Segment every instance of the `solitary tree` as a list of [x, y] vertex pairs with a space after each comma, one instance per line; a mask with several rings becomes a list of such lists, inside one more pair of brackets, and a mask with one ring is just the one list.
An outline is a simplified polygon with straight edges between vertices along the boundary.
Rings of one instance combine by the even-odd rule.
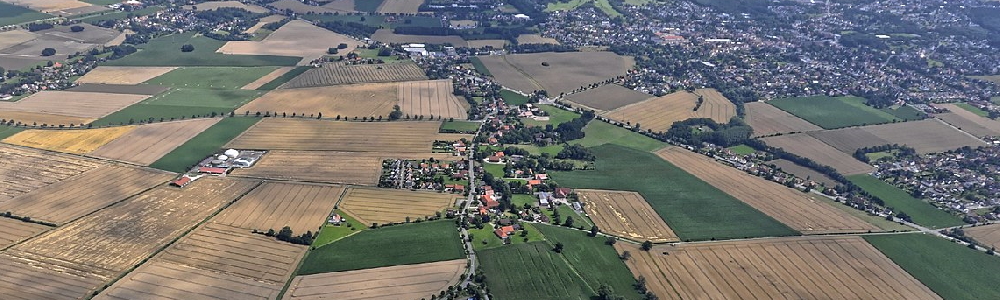
[[641, 246], [641, 249], [644, 251], [650, 251], [653, 245], [653, 243], [652, 242], [647, 240], [648, 241], [643, 242]]
[[181, 51], [184, 52], [190, 52], [194, 51], [195, 47], [191, 44], [185, 44], [181, 46]]
[[591, 237], [595, 237], [598, 233], [598, 228], [596, 225], [591, 227], [589, 235]]
[[560, 242], [558, 244], [557, 242], [553, 250], [554, 251], [558, 253], [560, 253], [562, 252], [564, 248], [564, 244]]
[[81, 32], [85, 30], [85, 27], [77, 25], [73, 26], [70, 27], [70, 28], [72, 32]]
[[56, 54], [56, 49], [52, 48], [44, 48], [41, 52], [41, 56], [51, 56]]

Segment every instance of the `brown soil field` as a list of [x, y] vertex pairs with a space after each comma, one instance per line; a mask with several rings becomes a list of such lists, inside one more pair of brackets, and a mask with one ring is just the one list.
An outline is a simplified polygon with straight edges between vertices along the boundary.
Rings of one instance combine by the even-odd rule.
[[458, 282], [465, 269], [467, 261], [463, 259], [411, 265], [405, 265], [350, 271], [298, 276], [293, 279], [289, 288], [282, 299], [289, 300], [335, 299], [346, 300], [374, 300], [419, 299], [425, 298], [429, 295], [435, 295]]
[[594, 89], [590, 89], [582, 92], [566, 96], [565, 99], [573, 103], [581, 105], [599, 111], [609, 111], [631, 104], [641, 102], [647, 99], [653, 98], [653, 96], [614, 84], [607, 84]]
[[176, 69], [176, 67], [126, 67], [100, 66], [77, 79], [76, 83], [89, 83], [118, 84], [129, 85], [142, 83]]
[[469, 48], [484, 48], [488, 46], [496, 49], [500, 49], [505, 48], [508, 43], [508, 40], [471, 40], [467, 42]]
[[397, 83], [372, 83], [368, 84], [338, 85], [333, 86], [306, 88], [273, 90], [237, 109], [238, 113], [248, 111], [252, 114], [256, 112], [277, 112], [301, 115], [313, 115], [321, 112], [325, 118], [334, 118], [339, 115], [345, 118], [362, 117], [376, 117], [380, 116], [387, 120], [394, 107], [398, 102]]
[[454, 205], [457, 196], [445, 193], [418, 191], [411, 191], [392, 189], [382, 189], [350, 188], [344, 196], [343, 201], [339, 204], [339, 208], [356, 219], [363, 224], [377, 223], [381, 224], [403, 222], [409, 216], [413, 221], [420, 217], [431, 216], [438, 212]]
[[355, 12], [354, 7], [355, 3], [353, 2], [356, 0], [334, 0], [322, 6], [323, 8], [335, 11], [342, 12]]
[[93, 291], [103, 286], [109, 279], [93, 274], [29, 259], [12, 256], [5, 253], [0, 253], [0, 270], [3, 270], [3, 276], [0, 276], [0, 293], [5, 299], [20, 300], [50, 300], [73, 299], [85, 299], [90, 296]]
[[90, 6], [91, 4], [75, 0], [3, 0], [1, 1], [20, 6], [24, 6], [42, 12], [55, 12]]
[[710, 118], [719, 123], [727, 123], [735, 114], [735, 106], [725, 98], [721, 97], [710, 96], [718, 93], [705, 93], [702, 104], [698, 111], [694, 111], [698, 97], [696, 94], [684, 91], [680, 91], [661, 97], [653, 98], [640, 102], [624, 106], [601, 115], [622, 122], [630, 122], [633, 126], [638, 123], [641, 130], [650, 129], [659, 132], [668, 130], [674, 122], [686, 120], [692, 118]]
[[517, 43], [520, 44], [556, 44], [556, 45], [560, 44], [557, 39], [543, 37], [538, 34], [522, 34], [517, 37]]
[[[304, 255], [308, 247], [279, 241], [261, 234], [255, 234], [246, 229], [216, 224], [205, 224], [162, 252], [158, 258], [163, 260], [207, 270], [255, 280], [274, 285], [269, 288], [279, 291], [295, 270], [299, 261]], [[330, 211], [323, 211], [324, 216]]]
[[926, 120], [876, 125], [812, 132], [808, 134], [848, 154], [853, 154], [856, 149], [869, 146], [876, 146], [890, 144], [899, 144], [911, 147], [921, 154], [942, 152], [966, 146], [976, 147], [988, 145], [986, 143], [971, 135], [961, 131], [937, 119], [924, 119]]
[[823, 174], [811, 169], [797, 165], [791, 161], [780, 159], [765, 162], [768, 164], [772, 164], [784, 171], [803, 179], [807, 179], [821, 183], [828, 187], [833, 187], [838, 184], [836, 181]]
[[74, 92], [64, 91], [42, 91], [16, 102], [0, 102], [0, 110], [7, 111], [17, 111], [52, 114], [83, 118], [99, 118], [119, 110], [148, 98], [146, 95], [138, 95], [103, 93]]
[[935, 107], [948, 109], [950, 113], [935, 114], [935, 117], [964, 131], [979, 137], [1000, 136], [1000, 121], [995, 120], [979, 116], [971, 112], [953, 104], [936, 104]]
[[307, 5], [297, 0], [280, 0], [275, 2], [270, 3], [270, 5], [280, 10], [284, 10], [289, 9], [297, 13], [332, 13], [336, 12], [345, 13], [345, 12], [352, 13], [354, 12], [354, 0], [335, 0], [323, 6], [315, 6]]
[[389, 152], [429, 153], [433, 142], [438, 136], [440, 122], [351, 122], [305, 119], [267, 118], [259, 122], [227, 145], [231, 148], [246, 149], [294, 150], [314, 151]]
[[101, 166], [101, 162], [86, 158], [0, 144], [0, 172], [0, 203], [15, 197], [63, 180], [79, 175]]
[[116, 139], [96, 149], [90, 155], [131, 162], [143, 165], [149, 165], [221, 120], [217, 118], [207, 118], [141, 125]]
[[[586, 85], [603, 81], [618, 76], [623, 75], [636, 64], [631, 57], [620, 56], [610, 52], [566, 52], [564, 53], [548, 53], [518, 54], [498, 56], [480, 56], [479, 58], [501, 84], [509, 88], [526, 92], [541, 89], [547, 90], [550, 95], [557, 95], [562, 92], [568, 92]], [[541, 65], [544, 61], [548, 66]]]
[[168, 91], [170, 87], [161, 85], [143, 84], [130, 85], [116, 84], [108, 84], [82, 83], [66, 91], [77, 92], [104, 93], [119, 94], [147, 95], [152, 96]]
[[28, 125], [41, 125], [45, 124], [50, 125], [78, 125], [87, 124], [97, 119], [95, 118], [83, 118], [49, 114], [28, 112], [12, 111], [0, 111], [0, 119], [7, 120], [13, 120], [17, 123], [20, 123]]
[[294, 69], [293, 67], [281, 67], [262, 77], [240, 88], [246, 90], [255, 90], [285, 74]]
[[52, 228], [47, 226], [38, 224], [25, 222], [9, 218], [0, 218], [0, 250], [3, 250], [8, 247], [35, 236]]
[[422, 159], [433, 158], [437, 160], [455, 160], [454, 156], [444, 153], [397, 153], [356, 152], [313, 151], [271, 151], [252, 167], [234, 170], [230, 175], [281, 180], [296, 180], [314, 182], [367, 185], [377, 185], [381, 172], [381, 162], [386, 159]]
[[[434, 35], [406, 35], [393, 33], [392, 29], [382, 28], [384, 29], [378, 29], [371, 37], [371, 39], [377, 41], [385, 43], [416, 43], [439, 44], [451, 44], [456, 47], [467, 47], [467, 41], [457, 35], [438, 36]], [[407, 0], [398, 0], [402, 2]]]
[[292, 20], [260, 41], [229, 41], [215, 52], [226, 54], [247, 55], [276, 55], [304, 57], [299, 65], [305, 65], [311, 61], [326, 54], [330, 47], [335, 47], [341, 43], [345, 43], [349, 47], [339, 50], [345, 53], [351, 52], [361, 42], [349, 36], [336, 33], [301, 20]]
[[804, 234], [819, 234], [880, 231], [878, 227], [863, 221], [814, 198], [819, 196], [805, 194], [801, 192], [744, 172], [716, 161], [712, 158], [677, 147], [668, 147], [656, 152], [658, 156], [717, 188], [775, 219]]
[[576, 189], [580, 200], [586, 204], [584, 207], [590, 217], [603, 233], [614, 235], [639, 242], [650, 241], [655, 243], [679, 241], [676, 235], [645, 200], [641, 195], [635, 192], [602, 190], [590, 190]]
[[426, 80], [425, 72], [416, 64], [409, 62], [402, 63], [378, 64], [346, 65], [333, 63], [324, 65], [319, 68], [311, 69], [296, 77], [281, 86], [282, 89], [290, 89], [310, 87], [316, 87], [345, 84], [398, 82], [403, 81]]
[[123, 126], [119, 127], [114, 127], [95, 129], [71, 130], [49, 130], [33, 129], [20, 132], [1, 141], [6, 143], [61, 152], [81, 154], [91, 152], [134, 129], [137, 126]]
[[242, 228], [266, 231], [270, 229], [277, 231], [288, 225], [296, 235], [316, 230], [324, 223], [345, 189], [341, 186], [285, 183], [277, 182], [266, 182], [242, 198], [217, 216], [211, 221], [214, 223]]
[[822, 128], [768, 104], [761, 102], [745, 103], [746, 113], [746, 121], [753, 129], [755, 137], [772, 135], [778, 133], [808, 132], [822, 130]]
[[419, 8], [424, 2], [424, 0], [384, 0], [381, 5], [377, 8], [376, 12], [384, 14], [415, 14], [419, 13]]
[[457, 98], [453, 93], [453, 86], [451, 80], [447, 79], [439, 80], [420, 81], [402, 82], [398, 84], [398, 91], [399, 105], [403, 113], [413, 116], [417, 116], [422, 115], [426, 117], [432, 116], [445, 118], [468, 119], [467, 107], [467, 102], [463, 99]]
[[255, 280], [188, 266], [182, 264], [159, 260], [152, 260], [118, 281], [93, 299], [98, 300], [170, 299], [199, 300], [228, 300], [232, 299], [251, 300], [267, 300], [276, 299], [282, 287], [272, 284], [260, 282]]
[[209, 177], [198, 180], [184, 188], [162, 185], [121, 203], [60, 227], [8, 250], [14, 254], [28, 253], [56, 261], [73, 263], [84, 267], [86, 271], [112, 278], [138, 264], [227, 204], [255, 186], [257, 181], [234, 180]]
[[625, 262], [636, 276], [644, 276], [647, 280], [647, 288], [662, 299], [897, 299], [919, 300], [924, 299], [941, 299], [935, 293], [911, 276], [876, 249], [859, 237], [796, 237], [713, 243], [654, 246], [651, 251], [641, 251], [637, 245], [617, 243], [614, 248], [632, 253], [632, 258]]
[[26, 42], [33, 40], [37, 38], [37, 34], [21, 29], [16, 29], [7, 31], [0, 32], [0, 50], [6, 49], [17, 45]]
[[963, 229], [966, 235], [971, 237], [980, 243], [993, 247], [1000, 247], [1000, 224], [994, 224], [990, 225], [980, 226], [965, 228]]
[[45, 221], [57, 224], [63, 224], [139, 193], [158, 184], [164, 183], [173, 177], [172, 173], [151, 169], [111, 165], [107, 165], [92, 170], [67, 180], [60, 181], [27, 193], [0, 204], [0, 211], [9, 211], [18, 216], [27, 216], [33, 219]]
[[810, 159], [820, 164], [832, 167], [841, 173], [846, 175], [867, 173], [873, 170], [873, 167], [855, 159], [849, 155], [839, 151], [835, 148], [809, 135], [802, 133], [797, 134], [784, 135], [765, 138], [763, 141], [769, 146], [781, 148], [788, 152]]
[[267, 13], [271, 11], [266, 8], [254, 5], [250, 5], [244, 4], [238, 1], [207, 1], [209, 2], [198, 3], [197, 5], [187, 6], [183, 8], [191, 10], [203, 11], [214, 10], [220, 8], [241, 8], [248, 11], [255, 13]]

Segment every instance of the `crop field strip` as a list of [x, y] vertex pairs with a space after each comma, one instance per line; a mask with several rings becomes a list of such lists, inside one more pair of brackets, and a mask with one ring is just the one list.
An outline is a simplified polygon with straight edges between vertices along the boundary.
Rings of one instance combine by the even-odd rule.
[[383, 117], [386, 121], [399, 99], [397, 92], [397, 83], [375, 83], [373, 84], [358, 84], [292, 89], [280, 89], [271, 91], [239, 108], [235, 111], [253, 114], [257, 112], [270, 112], [274, 114], [282, 113], [289, 116], [294, 113], [299, 116], [322, 114], [326, 119], [341, 116], [346, 119], [356, 117]]
[[769, 299], [939, 299], [939, 297], [862, 239], [857, 237], [808, 237], [804, 238], [781, 238], [746, 241], [668, 246], [656, 246], [650, 251], [642, 251], [633, 245], [615, 244], [619, 251], [629, 250], [633, 255], [626, 263], [635, 275], [647, 278], [647, 287], [663, 299], [743, 299], [758, 297]]
[[856, 149], [869, 146], [877, 146], [889, 144], [895, 144], [906, 145], [913, 148], [920, 154], [944, 152], [966, 146], [975, 147], [988, 145], [974, 136], [958, 130], [937, 119], [928, 119], [926, 120], [848, 128], [814, 132], [808, 133], [814, 137], [848, 154], [853, 154]]
[[657, 152], [659, 156], [689, 173], [729, 194], [790, 227], [805, 234], [819, 234], [880, 231], [878, 227], [856, 218], [825, 203], [811, 199], [799, 191], [787, 188], [720, 163], [711, 158], [677, 147], [669, 147]]
[[114, 84], [131, 85], [142, 83], [149, 80], [167, 73], [177, 68], [175, 67], [125, 67], [101, 66], [89, 72], [85, 75], [77, 79], [76, 83]]
[[260, 41], [228, 41], [216, 51], [217, 53], [241, 55], [274, 55], [298, 57], [302, 58], [297, 65], [307, 65], [311, 62], [326, 55], [329, 48], [341, 44], [346, 44], [348, 48], [340, 49], [341, 53], [349, 53], [362, 42], [347, 35], [337, 33], [314, 25], [308, 21], [300, 20], [291, 20]]
[[763, 141], [769, 146], [781, 148], [788, 152], [810, 159], [820, 164], [832, 167], [841, 173], [846, 175], [867, 173], [873, 170], [873, 167], [857, 160], [845, 153], [805, 133], [797, 133], [799, 134], [784, 135], [765, 138]]
[[0, 250], [3, 250], [8, 247], [35, 236], [51, 228], [47, 226], [33, 223], [25, 222], [19, 220], [8, 218], [0, 218]]
[[[157, 259], [174, 263], [231, 275], [275, 285], [284, 284], [293, 273], [299, 261], [304, 255], [308, 247], [279, 241], [261, 234], [255, 234], [245, 229], [217, 224], [206, 224], [161, 253]], [[280, 290], [281, 286], [275, 286]]]
[[318, 68], [311, 69], [281, 86], [280, 89], [287, 89], [361, 83], [376, 83], [427, 80], [425, 72], [416, 64], [409, 62], [396, 63], [372, 65], [368, 64], [356, 65], [326, 64]]
[[197, 300], [227, 300], [231, 299], [254, 300], [265, 300], [276, 299], [280, 291], [280, 287], [241, 277], [159, 260], [153, 260], [136, 269], [94, 298], [94, 300], [172, 299]]
[[291, 300], [306, 300], [335, 298], [345, 300], [363, 300], [419, 299], [435, 294], [458, 282], [465, 269], [467, 263], [466, 259], [453, 260], [412, 265], [405, 265], [350, 271], [298, 276], [294, 278], [288, 290], [282, 299]]
[[121, 84], [82, 83], [72, 88], [65, 90], [71, 92], [80, 92], [99, 93], [120, 94], [143, 95], [153, 96], [168, 91], [171, 87], [157, 85], [145, 84], [126, 85]]
[[241, 87], [241, 89], [248, 90], [255, 90], [272, 81], [278, 78], [295, 69], [294, 67], [281, 67], [256, 80], [245, 85]]
[[581, 202], [586, 203], [584, 207], [589, 216], [603, 233], [614, 235], [635, 241], [670, 242], [679, 240], [676, 235], [641, 195], [635, 192], [576, 189], [577, 193]]
[[103, 165], [100, 161], [91, 159], [19, 147], [0, 144], [0, 169], [0, 203], [15, 197], [63, 180], [79, 175]]
[[654, 97], [653, 96], [615, 84], [607, 84], [599, 87], [570, 95], [565, 97], [565, 100], [600, 111], [610, 111], [630, 104], [637, 103]]
[[990, 247], [996, 247], [1000, 246], [1000, 224], [993, 224], [991, 225], [979, 226], [964, 228], [965, 235], [971, 237], [977, 241]]
[[746, 113], [746, 122], [753, 128], [754, 136], [765, 136], [780, 133], [805, 132], [822, 130], [822, 128], [768, 104], [759, 102], [745, 103]]
[[460, 99], [453, 94], [453, 88], [451, 80], [447, 79], [441, 80], [418, 81], [402, 82], [398, 84], [398, 93], [399, 105], [403, 113], [413, 116], [423, 116], [428, 117], [432, 116], [446, 118], [466, 119], [468, 116], [465, 99]]
[[39, 113], [85, 118], [99, 118], [146, 99], [147, 95], [78, 92], [62, 91], [42, 91], [16, 102], [0, 102], [0, 110]]
[[301, 234], [307, 231], [317, 231], [324, 222], [338, 201], [343, 191], [343, 187], [327, 185], [297, 184], [273, 182], [265, 182], [211, 220], [214, 223], [242, 228], [266, 231], [270, 229], [279, 230], [288, 225], [296, 234]]
[[[419, 7], [425, 2], [422, 0], [383, 0], [381, 5], [378, 7], [377, 12], [387, 14], [415, 14], [419, 13]], [[355, 0], [358, 1], [365, 1], [363, 0]]]
[[992, 136], [1000, 136], [1000, 121], [982, 117], [959, 107], [949, 104], [937, 105], [948, 109], [952, 112], [935, 114], [934, 117], [954, 126], [961, 130], [969, 133], [981, 138]]
[[136, 194], [156, 185], [165, 182], [174, 176], [170, 173], [151, 169], [112, 165], [107, 165], [89, 171], [67, 180], [60, 181], [22, 195], [0, 204], [0, 211], [10, 211], [15, 215], [28, 217], [57, 224], [63, 224]]
[[702, 92], [708, 96], [703, 96], [703, 102], [696, 112], [694, 109], [697, 104], [698, 95], [690, 92], [680, 91], [661, 97], [653, 98], [640, 102], [624, 106], [609, 112], [603, 113], [602, 116], [623, 122], [629, 122], [634, 126], [639, 123], [641, 130], [650, 129], [660, 132], [668, 130], [674, 122], [686, 120], [692, 118], [710, 118], [719, 123], [727, 123], [735, 114], [735, 106], [728, 100], [715, 92]]
[[388, 223], [403, 222], [409, 217], [414, 220], [419, 217], [430, 216], [454, 204], [456, 196], [451, 194], [425, 191], [410, 191], [391, 189], [374, 189], [350, 188], [344, 196], [338, 207], [365, 225], [373, 223], [384, 224]]
[[272, 179], [279, 180], [299, 180], [313, 182], [319, 182], [345, 184], [376, 185], [381, 174], [381, 164], [384, 159], [420, 159], [451, 160], [456, 158], [452, 155], [443, 153], [393, 153], [359, 152], [313, 151], [283, 151], [279, 150], [269, 152], [251, 168], [245, 168], [234, 170], [230, 175], [237, 176]]
[[141, 125], [116, 139], [96, 149], [90, 155], [106, 158], [126, 161], [148, 166], [168, 153], [221, 120], [217, 118], [199, 119]]
[[20, 132], [1, 141], [16, 145], [31, 147], [61, 152], [80, 154], [89, 153], [125, 134], [135, 128], [135, 126], [122, 126], [120, 127], [114, 127], [95, 129], [73, 130], [49, 130], [33, 129]]
[[373, 123], [351, 122], [341, 122], [325, 120], [266, 118], [255, 125], [228, 144], [230, 148], [283, 150], [371, 152], [427, 153], [431, 151], [432, 142], [443, 135], [438, 134], [440, 122], [381, 122]]
[[524, 92], [542, 89], [546, 90], [552, 95], [571, 91], [586, 85], [604, 81], [608, 79], [626, 74], [635, 64], [634, 60], [630, 57], [617, 55], [610, 52], [566, 52], [562, 53], [545, 53], [517, 54], [498, 56], [480, 56], [479, 58], [494, 76], [503, 86]]
[[0, 111], [0, 119], [7, 120], [12, 120], [16, 123], [20, 123], [26, 125], [41, 125], [45, 124], [52, 125], [74, 125], [87, 124], [95, 120], [94, 118], [86, 118], [74, 117], [50, 114], [29, 112], [13, 111]]
[[0, 253], [0, 270], [3, 270], [3, 276], [0, 276], [0, 295], [4, 295], [4, 299], [19, 300], [49, 300], [72, 299], [83, 299], [89, 296], [92, 292], [105, 284], [108, 278], [103, 278], [93, 274], [46, 263], [12, 256], [5, 253]]
[[178, 88], [217, 89], [239, 89], [277, 70], [277, 67], [180, 67], [144, 82], [147, 84]]

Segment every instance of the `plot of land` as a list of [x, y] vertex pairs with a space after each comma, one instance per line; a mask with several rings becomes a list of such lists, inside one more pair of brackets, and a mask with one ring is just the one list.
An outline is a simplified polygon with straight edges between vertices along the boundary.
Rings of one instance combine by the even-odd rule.
[[804, 132], [821, 130], [822, 128], [797, 117], [768, 104], [759, 102], [745, 104], [746, 112], [746, 121], [753, 129], [755, 137], [772, 135], [776, 133], [785, 133]]
[[156, 85], [144, 84], [128, 85], [118, 84], [107, 84], [83, 83], [75, 87], [71, 88], [65, 91], [76, 92], [103, 93], [120, 94], [146, 95], [153, 96], [165, 92], [170, 89], [169, 87]]
[[138, 84], [162, 75], [176, 69], [175, 67], [124, 67], [100, 66], [81, 77], [75, 82], [80, 83], [122, 84]]
[[355, 12], [353, 0], [335, 0], [323, 6], [316, 6], [308, 5], [296, 0], [280, 0], [269, 4], [272, 6], [280, 10], [285, 10], [287, 9], [297, 13], [315, 13], [319, 14], [324, 13], [331, 13], [338, 12], [343, 13], [347, 12], [351, 13]]
[[248, 90], [254, 90], [258, 89], [267, 84], [277, 79], [282, 77], [289, 72], [295, 69], [294, 67], [282, 67], [275, 70], [260, 78], [241, 87], [241, 89]]
[[465, 270], [467, 260], [463, 259], [413, 265], [405, 265], [352, 271], [300, 276], [295, 277], [285, 295], [282, 299], [318, 299], [326, 297], [333, 297], [346, 300], [359, 299], [371, 300], [410, 299], [425, 298], [429, 295], [434, 295], [459, 281], [461, 275]]
[[809, 135], [802, 133], [797, 134], [784, 135], [765, 138], [763, 141], [769, 146], [781, 148], [788, 152], [810, 159], [820, 164], [832, 167], [842, 174], [859, 174], [871, 172], [873, 167], [857, 160], [852, 157]]
[[1000, 224], [992, 224], [994, 225], [978, 226], [964, 229], [965, 234], [972, 237], [978, 242], [992, 247], [996, 247], [1000, 246]]
[[623, 122], [630, 122], [634, 127], [637, 123], [641, 129], [651, 129], [655, 131], [667, 131], [674, 122], [686, 120], [692, 118], [710, 118], [719, 123], [727, 123], [735, 114], [735, 106], [729, 101], [716, 92], [704, 92], [703, 102], [696, 112], [698, 95], [684, 91], [680, 91], [665, 96], [651, 99], [622, 107], [601, 115]]
[[50, 114], [84, 118], [99, 118], [128, 106], [139, 102], [149, 96], [143, 95], [137, 95], [102, 93], [75, 92], [61, 91], [41, 91], [17, 102], [0, 102], [0, 110], [29, 112]]
[[810, 132], [810, 135], [848, 154], [853, 154], [858, 148], [891, 144], [906, 145], [913, 148], [920, 154], [942, 152], [959, 148], [965, 146], [977, 147], [986, 145], [986, 143], [973, 136], [958, 130], [953, 127], [935, 119], [849, 128], [833, 130]]
[[[311, 251], [298, 271], [298, 275], [306, 275], [404, 265], [413, 265], [432, 262], [456, 260], [465, 258], [459, 232], [451, 220], [436, 221], [399, 225], [363, 231], [318, 248]], [[397, 247], [388, 245], [406, 245]]]
[[230, 41], [216, 51], [225, 54], [248, 55], [262, 55], [295, 56], [303, 58], [298, 65], [306, 65], [311, 61], [326, 54], [329, 48], [343, 43], [349, 46], [345, 49], [340, 49], [344, 54], [353, 50], [360, 42], [346, 35], [336, 33], [301, 20], [293, 20], [284, 25], [261, 41]]
[[[158, 258], [166, 261], [224, 274], [229, 276], [217, 276], [221, 279], [234, 277], [250, 279], [265, 284], [260, 286], [279, 291], [283, 283], [289, 278], [306, 251], [307, 247], [279, 241], [263, 235], [252, 233], [245, 229], [215, 224], [206, 224], [182, 239], [162, 253]], [[210, 281], [201, 284], [209, 285]]]
[[[5, 26], [28, 22], [41, 19], [54, 17], [50, 15], [33, 11], [27, 8], [13, 5], [2, 2], [0, 2], [0, 26]], [[1, 49], [7, 47], [0, 47]]]
[[[216, 40], [191, 32], [166, 36], [153, 39], [143, 45], [139, 45], [140, 51], [123, 58], [107, 62], [104, 65], [127, 66], [292, 66], [301, 61], [302, 57], [292, 56], [254, 55], [228, 55], [215, 52], [222, 47], [226, 42]], [[195, 47], [193, 52], [180, 52], [180, 46], [190, 44]]]
[[4, 276], [0, 276], [0, 294], [18, 299], [32, 300], [37, 299], [83, 299], [90, 296], [91, 292], [104, 285], [109, 279], [90, 273], [76, 270], [62, 266], [11, 256], [7, 254], [0, 254], [0, 269], [4, 270]]
[[26, 6], [34, 10], [42, 12], [56, 12], [68, 10], [76, 8], [91, 6], [90, 4], [84, 2], [73, 0], [2, 0], [5, 2], [20, 6]]
[[21, 29], [16, 29], [7, 31], [0, 32], [0, 50], [6, 49], [17, 45], [26, 42], [33, 40], [37, 38], [37, 34]]
[[288, 225], [297, 235], [310, 231], [317, 231], [332, 211], [344, 189], [339, 186], [299, 184], [272, 182], [266, 182], [239, 200], [212, 220], [214, 223], [248, 229], [254, 229], [266, 231], [270, 229], [277, 231]]
[[900, 234], [896, 235], [865, 236], [864, 238], [898, 265], [943, 298], [950, 300], [1000, 299], [1000, 286], [994, 283], [1000, 279], [1000, 274], [992, 270], [1000, 269], [1000, 260], [993, 256], [989, 256], [956, 243], [927, 234]]
[[621, 251], [631, 251], [632, 259], [626, 261], [633, 274], [647, 278], [647, 287], [662, 299], [744, 299], [749, 296], [767, 299], [941, 299], [937, 295], [863, 240], [856, 237], [804, 238], [787, 238], [677, 246], [656, 246], [650, 251], [642, 251], [636, 246], [619, 243], [614, 246]]
[[375, 223], [381, 224], [403, 222], [409, 217], [412, 221], [420, 217], [431, 216], [454, 204], [455, 196], [447, 193], [410, 191], [389, 189], [374, 189], [352, 188], [347, 191], [339, 207], [365, 225]]
[[819, 234], [878, 231], [879, 228], [847, 214], [833, 207], [799, 191], [783, 187], [778, 184], [722, 164], [709, 157], [677, 147], [670, 147], [656, 152], [660, 157], [742, 201], [777, 220], [804, 234]]
[[237, 109], [236, 112], [266, 112], [305, 115], [314, 115], [320, 113], [327, 118], [333, 118], [340, 115], [345, 118], [362, 117], [374, 117], [381, 116], [387, 120], [394, 107], [398, 102], [397, 83], [376, 83], [374, 84], [361, 84], [308, 88], [275, 90], [268, 92], [263, 96]]
[[0, 218], [0, 251], [10, 246], [37, 235], [52, 228], [47, 226], [38, 224], [25, 222], [9, 218]]
[[424, 2], [424, 0], [383, 0], [381, 5], [378, 8], [376, 12], [386, 14], [416, 14], [419, 12], [419, 8]]
[[647, 94], [623, 87], [616, 84], [607, 84], [594, 89], [590, 89], [585, 91], [567, 96], [565, 99], [571, 102], [585, 106], [600, 111], [610, 111], [626, 105], [640, 102], [647, 99], [652, 98], [652, 96]]
[[231, 148], [285, 150], [371, 152], [430, 153], [433, 141], [437, 139], [440, 122], [378, 122], [374, 123], [352, 122], [340, 122], [323, 120], [268, 118], [257, 124], [228, 144]]
[[468, 117], [467, 110], [465, 106], [466, 101], [458, 98], [453, 94], [453, 89], [451, 80], [445, 79], [443, 80], [421, 81], [401, 82], [398, 87], [399, 103], [402, 113], [414, 116], [436, 116], [444, 118], [453, 118], [464, 119]]
[[997, 136], [1000, 135], [1000, 121], [982, 117], [976, 114], [952, 104], [939, 104], [934, 106], [949, 109], [949, 113], [936, 114], [935, 117], [964, 131], [979, 137]]
[[522, 34], [517, 37], [517, 43], [520, 44], [556, 44], [556, 45], [560, 44], [557, 39], [544, 37], [538, 34]]
[[276, 67], [183, 67], [171, 71], [167, 73], [146, 81], [146, 83], [165, 86], [169, 86], [181, 88], [220, 89], [235, 89], [240, 88], [257, 80], [276, 70]]
[[483, 56], [479, 58], [499, 82], [506, 87], [525, 92], [543, 89], [554, 95], [576, 89], [582, 86], [603, 81], [613, 77], [623, 75], [634, 65], [634, 61], [631, 57], [619, 56], [610, 52], [566, 52], [564, 53], [549, 53], [519, 54], [499, 56]]
[[266, 8], [254, 5], [249, 5], [236, 1], [209, 1], [207, 2], [199, 3], [196, 5], [185, 7], [191, 9], [196, 9], [197, 11], [201, 11], [214, 10], [220, 8], [239, 8], [255, 13], [267, 13], [271, 11]]
[[767, 103], [826, 129], [831, 129], [854, 126], [858, 126], [887, 123], [897, 119], [895, 116], [866, 105], [865, 99], [856, 97], [835, 97], [815, 96], [813, 97], [787, 98], [768, 101]]
[[3, 140], [6, 143], [61, 152], [74, 153], [78, 154], [89, 153], [95, 150], [132, 130], [136, 126], [124, 126], [120, 127], [115, 127], [96, 129], [72, 130], [43, 130], [37, 129], [25, 130]]
[[319, 68], [311, 69], [280, 87], [284, 89], [325, 86], [342, 84], [396, 82], [403, 81], [424, 80], [428, 79], [422, 69], [414, 63], [403, 63], [381, 64], [374, 65], [368, 64], [357, 65], [325, 64]]
[[220, 118], [206, 118], [172, 122], [141, 125], [116, 139], [98, 148], [89, 154], [96, 156], [132, 162], [144, 165], [149, 165], [218, 122]]
[[433, 158], [437, 160], [444, 160], [455, 159], [452, 155], [444, 153], [394, 153], [360, 152], [310, 151], [272, 151], [267, 154], [251, 168], [233, 170], [232, 175], [260, 178], [287, 180], [300, 180], [316, 182], [369, 185], [377, 185], [381, 172], [381, 165], [383, 160], [392, 158], [399, 159], [422, 159]]
[[641, 195], [635, 192], [595, 190], [582, 190], [576, 190], [580, 200], [586, 204], [585, 208], [589, 216], [602, 232], [622, 237], [636, 241], [642, 241], [663, 242], [678, 241], [676, 235], [649, 205]]
[[[383, 28], [376, 31], [371, 37], [371, 39], [377, 41], [385, 43], [415, 43], [438, 44], [450, 44], [456, 47], [467, 47], [467, 42], [461, 36], [455, 35], [448, 35], [444, 36], [438, 35], [420, 35], [398, 34], [394, 33], [392, 29]], [[399, 0], [403, 2], [407, 0]]]
[[170, 299], [228, 300], [233, 299], [260, 300], [275, 299], [279, 294], [281, 287], [275, 284], [270, 284], [225, 273], [221, 273], [205, 269], [190, 267], [183, 264], [159, 260], [152, 260], [118, 281], [93, 299], [98, 300]]
[[52, 153], [0, 144], [0, 161], [4, 162], [0, 166], [0, 203], [8, 199], [89, 171], [101, 165], [99, 161], [74, 156]]
[[838, 183], [834, 180], [823, 174], [811, 169], [797, 165], [793, 161], [783, 160], [776, 160], [765, 162], [774, 165], [784, 171], [800, 178], [815, 181], [821, 183], [825, 186], [830, 187], [835, 187]]

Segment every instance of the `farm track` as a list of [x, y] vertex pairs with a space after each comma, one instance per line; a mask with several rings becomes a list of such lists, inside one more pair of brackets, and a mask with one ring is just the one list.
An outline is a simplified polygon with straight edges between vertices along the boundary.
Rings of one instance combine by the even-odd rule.
[[585, 203], [585, 208], [589, 216], [603, 233], [617, 236], [639, 242], [648, 240], [657, 243], [679, 241], [677, 236], [652, 208], [641, 195], [635, 192], [577, 189], [580, 201]]

